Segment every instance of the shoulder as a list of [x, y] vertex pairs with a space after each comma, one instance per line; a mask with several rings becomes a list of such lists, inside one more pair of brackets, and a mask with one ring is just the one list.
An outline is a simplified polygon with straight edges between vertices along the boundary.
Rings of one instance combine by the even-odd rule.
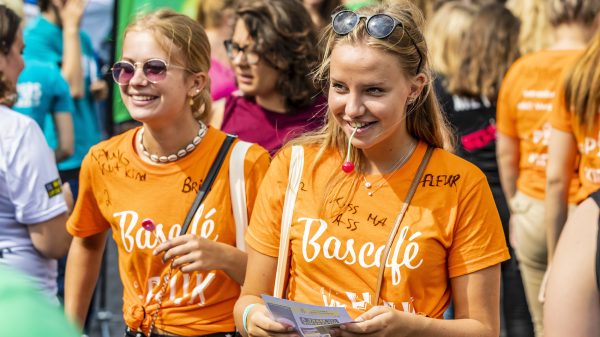
[[42, 131], [34, 120], [28, 116], [22, 114], [14, 111], [0, 104], [0, 119], [3, 121], [0, 124], [0, 139], [18, 139], [26, 137], [33, 133], [42, 135]]
[[133, 138], [136, 134], [139, 129], [139, 127], [127, 131], [121, 134], [112, 137], [106, 140], [100, 142], [91, 147], [88, 153], [88, 156], [97, 157], [101, 156], [105, 156], [111, 153], [115, 153], [117, 151], [122, 151], [129, 146], [133, 146]]
[[476, 184], [486, 181], [485, 174], [474, 164], [458, 156], [443, 149], [437, 148], [433, 150], [430, 162], [423, 176], [423, 185], [438, 186], [442, 185], [452, 187], [471, 187]]

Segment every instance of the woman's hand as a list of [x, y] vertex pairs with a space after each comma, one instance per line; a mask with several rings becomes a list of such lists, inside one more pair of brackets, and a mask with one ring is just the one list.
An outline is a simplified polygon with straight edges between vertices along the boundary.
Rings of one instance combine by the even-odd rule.
[[172, 260], [172, 268], [179, 267], [182, 272], [204, 271], [211, 270], [218, 270], [225, 269], [224, 264], [224, 250], [230, 246], [224, 244], [196, 236], [192, 234], [185, 235], [176, 237], [168, 241], [162, 243], [153, 251], [153, 255], [158, 255], [164, 252], [162, 259], [166, 262]]
[[295, 332], [295, 328], [292, 322], [286, 321], [275, 321], [264, 304], [256, 304], [250, 311], [247, 316], [246, 324], [247, 334], [250, 337], [283, 336], [287, 336], [291, 337], [295, 336], [299, 336], [299, 334]]
[[405, 336], [406, 334], [401, 333], [399, 327], [407, 325], [405, 319], [406, 315], [413, 315], [402, 313], [392, 308], [383, 306], [375, 306], [357, 318], [355, 323], [344, 324], [338, 329], [334, 329], [331, 335], [347, 337], [354, 336], [392, 336], [396, 337]]

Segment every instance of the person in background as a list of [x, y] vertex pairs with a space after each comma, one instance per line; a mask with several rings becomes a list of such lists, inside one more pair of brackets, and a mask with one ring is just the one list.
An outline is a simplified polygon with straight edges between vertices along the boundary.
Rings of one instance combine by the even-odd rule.
[[[59, 163], [74, 154], [74, 134], [72, 114], [74, 107], [68, 85], [62, 76], [57, 65], [49, 62], [33, 59], [25, 60], [26, 67], [19, 77], [17, 85], [18, 99], [14, 107], [15, 111], [28, 115], [36, 121], [47, 135], [56, 135], [56, 137], [46, 137], [47, 142], [54, 150], [56, 162]], [[47, 130], [53, 126], [55, 130]]]
[[230, 64], [230, 60], [223, 42], [232, 36], [235, 19], [235, 10], [236, 0], [201, 0], [198, 7], [197, 20], [204, 28], [208, 37], [211, 47], [211, 66], [209, 72], [211, 96], [214, 102], [227, 97], [232, 93], [237, 90], [235, 73]]
[[[205, 199], [190, 215], [189, 230], [181, 228], [191, 208], [227, 135], [205, 124], [211, 105], [208, 72], [210, 64], [210, 45], [202, 26], [188, 16], [169, 10], [160, 10], [136, 19], [125, 30], [121, 58], [112, 66], [112, 75], [120, 90], [121, 97], [131, 116], [144, 125], [111, 138], [92, 147], [83, 162], [79, 197], [66, 227], [75, 237], [70, 248], [65, 280], [65, 312], [79, 327], [83, 324], [98, 275], [109, 229], [118, 249], [119, 270], [123, 286], [123, 316], [126, 326], [125, 336], [151, 335], [224, 337], [235, 333], [232, 310], [244, 278], [246, 254], [236, 247], [236, 230], [230, 189], [229, 162], [232, 150], [228, 152]], [[258, 187], [269, 164], [269, 154], [257, 145], [251, 145], [242, 159], [247, 210], [246, 217], [250, 217]]]
[[313, 22], [319, 31], [320, 31], [329, 23], [331, 16], [336, 8], [338, 8], [341, 4], [341, 0], [301, 0], [304, 6], [308, 12]]
[[[546, 4], [548, 12], [548, 18], [554, 33], [554, 40], [548, 48], [525, 55], [512, 65], [502, 84], [498, 101], [498, 140], [497, 155], [502, 185], [511, 208], [511, 228], [512, 244], [519, 260], [529, 307], [532, 315], [537, 337], [543, 336], [543, 307], [538, 298], [544, 275], [548, 266], [549, 249], [547, 242], [545, 216], [554, 214], [557, 205], [544, 205], [544, 199], [550, 191], [546, 189], [547, 179], [546, 170], [549, 166], [548, 149], [551, 127], [550, 121], [555, 109], [553, 101], [556, 97], [563, 78], [562, 74], [578, 59], [591, 35], [595, 16], [600, 8], [600, 2], [596, 0], [582, 0], [572, 1], [548, 0]], [[576, 196], [580, 183], [575, 165], [568, 167], [569, 172], [560, 171], [561, 177], [567, 176], [571, 177], [565, 189], [569, 204], [573, 205], [578, 201]]]
[[554, 39], [551, 25], [548, 16], [548, 8], [547, 4], [550, 0], [507, 0], [506, 5], [521, 22], [521, 29], [519, 35], [519, 47], [521, 55], [525, 55], [529, 53], [542, 50], [547, 48], [552, 44]]
[[544, 329], [546, 337], [581, 336], [596, 336], [600, 335], [600, 279], [600, 249], [599, 222], [600, 192], [596, 191], [587, 199], [581, 203], [569, 218], [563, 230], [557, 245], [553, 261], [552, 267], [549, 271], [544, 306]]
[[288, 140], [305, 132], [313, 130], [323, 125], [325, 99], [317, 90], [309, 75], [319, 61], [319, 51], [316, 32], [308, 13], [300, 1], [282, 0], [242, 0], [236, 11], [236, 22], [232, 38], [226, 42], [228, 54], [234, 67], [241, 95], [234, 94], [228, 97], [223, 107], [216, 109], [210, 124], [228, 133], [237, 135], [243, 140], [261, 145], [273, 154]]
[[[393, 5], [380, 5], [336, 13], [324, 36], [324, 59], [314, 76], [328, 93], [328, 119], [324, 128], [291, 142], [303, 148], [303, 165], [295, 203], [288, 214], [283, 208], [286, 190], [295, 188], [288, 185], [288, 176], [299, 168], [289, 161], [297, 148], [286, 146], [275, 157], [261, 187], [246, 238], [248, 245], [248, 268], [241, 295], [235, 307], [236, 324], [243, 336], [288, 336], [299, 333], [292, 326], [273, 320], [259, 295], [273, 293], [281, 235], [283, 213], [292, 220], [289, 228], [290, 268], [282, 271], [286, 298], [302, 303], [345, 307], [355, 321], [332, 331], [331, 336], [458, 336], [498, 337], [499, 330], [500, 263], [509, 258], [500, 220], [485, 175], [474, 165], [443, 149], [452, 148], [448, 129], [432, 91], [427, 46], [421, 31], [422, 15], [410, 2], [397, 2]], [[457, 320], [440, 320], [452, 296]], [[406, 198], [409, 190], [415, 191], [413, 199]]]
[[71, 238], [64, 227], [67, 217], [67, 207], [61, 189], [61, 183], [52, 151], [48, 146], [38, 125], [30, 118], [10, 109], [16, 100], [16, 85], [18, 77], [24, 66], [21, 54], [24, 46], [20, 18], [4, 5], [0, 5], [0, 84], [0, 162], [0, 264], [8, 265], [25, 272], [43, 293], [57, 304], [57, 259], [66, 254]]
[[[24, 53], [25, 58], [50, 62], [60, 67], [62, 75], [69, 85], [70, 93], [74, 100], [75, 108], [72, 114], [74, 129], [74, 154], [58, 164], [62, 181], [72, 185], [73, 193], [77, 196], [77, 181], [82, 160], [89, 148], [101, 140], [98, 116], [95, 108], [94, 101], [106, 97], [107, 93], [106, 81], [93, 79], [99, 79], [99, 69], [97, 65], [91, 41], [87, 35], [80, 30], [80, 21], [84, 11], [85, 1], [81, 0], [39, 0], [40, 15], [27, 24], [24, 34], [26, 47]], [[47, 130], [55, 130], [53, 126]], [[47, 137], [57, 137], [51, 134]]]
[[[457, 55], [459, 68], [452, 70], [447, 80], [449, 93], [444, 87], [442, 81], [435, 81], [436, 92], [443, 110], [454, 130], [457, 141], [456, 153], [479, 167], [485, 174], [501, 219], [506, 238], [510, 233], [509, 226], [510, 212], [501, 186], [496, 157], [496, 102], [501, 81], [509, 67], [518, 57], [519, 20], [502, 4], [494, 3], [479, 8], [464, 36]], [[504, 320], [504, 330], [507, 336], [533, 337], [533, 328], [518, 264], [515, 258], [502, 263], [502, 313]]]

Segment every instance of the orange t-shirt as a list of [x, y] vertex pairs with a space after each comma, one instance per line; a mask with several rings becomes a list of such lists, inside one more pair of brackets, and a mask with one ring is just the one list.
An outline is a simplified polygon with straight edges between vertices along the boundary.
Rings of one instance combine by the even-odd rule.
[[[553, 109], [553, 101], [562, 80], [562, 73], [581, 55], [581, 51], [545, 50], [529, 54], [516, 61], [511, 67], [504, 78], [499, 95], [497, 106], [497, 127], [498, 131], [508, 136], [519, 139], [520, 160], [517, 184], [518, 190], [531, 197], [541, 200], [545, 199], [546, 177], [546, 170], [548, 155], [548, 142], [551, 128], [550, 119]], [[573, 203], [580, 184], [575, 169], [569, 192], [569, 201]]]
[[[134, 139], [139, 128], [107, 140], [91, 148], [83, 162], [80, 177], [79, 197], [74, 211], [67, 224], [68, 231], [74, 236], [85, 237], [111, 229], [118, 248], [119, 268], [124, 290], [124, 319], [127, 325], [134, 329], [140, 327], [147, 331], [153, 315], [157, 308], [157, 295], [169, 270], [169, 265], [162, 262], [161, 256], [152, 256], [152, 252], [158, 243], [157, 237], [141, 228], [142, 219], [151, 218], [158, 225], [155, 232], [162, 241], [177, 236], [188, 211], [225, 137], [223, 132], [210, 128], [198, 148], [187, 156], [172, 163], [152, 165], [141, 160], [134, 150]], [[240, 286], [221, 270], [189, 273], [174, 272], [163, 296], [156, 327], [169, 333], [184, 336], [194, 336], [235, 330], [232, 314], [233, 306], [239, 295]], [[235, 245], [235, 224], [231, 207], [229, 184], [229, 155], [187, 231], [214, 241]], [[269, 165], [269, 154], [259, 146], [253, 144], [245, 158], [245, 178], [248, 213], [252, 210], [259, 185]]]
[[[426, 145], [421, 142], [410, 159], [378, 189], [380, 183], [374, 175], [365, 178], [374, 185], [367, 191], [363, 179], [355, 174], [347, 175], [340, 170], [342, 160], [336, 153], [328, 152], [310, 172], [317, 151], [315, 147], [305, 146], [304, 168], [296, 203], [290, 234], [291, 259], [287, 298], [304, 303], [329, 306], [344, 306], [353, 317], [373, 307], [376, 302], [374, 298], [380, 255], [414, 176], [426, 150]], [[473, 165], [462, 159], [441, 149], [436, 149], [418, 187], [392, 246], [387, 261], [381, 295], [384, 304], [403, 311], [423, 313], [431, 317], [441, 318], [450, 301], [451, 291], [449, 279], [474, 272], [499, 263], [509, 258], [501, 224], [492, 195], [483, 173]], [[282, 210], [288, 179], [289, 163], [291, 151], [288, 146], [277, 155], [265, 177], [265, 183], [259, 192], [246, 240], [251, 247], [263, 254], [274, 257], [278, 255]], [[372, 197], [367, 195], [368, 191], [375, 191]]]
[[579, 161], [577, 166], [579, 169], [579, 177], [581, 184], [576, 196], [576, 203], [580, 203], [592, 193], [600, 188], [600, 114], [597, 115], [596, 122], [592, 127], [588, 134], [586, 125], [583, 129], [579, 127], [575, 114], [569, 111], [564, 101], [565, 97], [564, 86], [563, 82], [561, 88], [556, 97], [555, 103], [555, 112], [551, 118], [552, 127], [564, 132], [572, 133], [576, 141], [579, 155]]

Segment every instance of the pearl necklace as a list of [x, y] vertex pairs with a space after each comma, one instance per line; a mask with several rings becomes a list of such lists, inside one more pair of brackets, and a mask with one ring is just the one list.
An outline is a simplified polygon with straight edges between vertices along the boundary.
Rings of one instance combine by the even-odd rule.
[[153, 162], [158, 163], [164, 163], [173, 162], [185, 156], [193, 151], [201, 141], [205, 135], [207, 130], [207, 126], [201, 121], [198, 121], [200, 126], [197, 136], [195, 136], [191, 142], [181, 149], [175, 153], [168, 155], [159, 156], [155, 154], [150, 154], [146, 148], [143, 143], [144, 127], [141, 128], [138, 134], [138, 140], [139, 144], [138, 147], [141, 153], [148, 158]]
[[[369, 190], [367, 194], [371, 197], [376, 192], [383, 186], [386, 181], [394, 175], [401, 166], [405, 164], [416, 148], [418, 142], [415, 142], [409, 150], [400, 158], [394, 163], [389, 171], [388, 175], [383, 176], [373, 183], [369, 182], [364, 175], [362, 176], [364, 181], [364, 185], [365, 189]], [[379, 183], [372, 191], [370, 190], [378, 181]]]

